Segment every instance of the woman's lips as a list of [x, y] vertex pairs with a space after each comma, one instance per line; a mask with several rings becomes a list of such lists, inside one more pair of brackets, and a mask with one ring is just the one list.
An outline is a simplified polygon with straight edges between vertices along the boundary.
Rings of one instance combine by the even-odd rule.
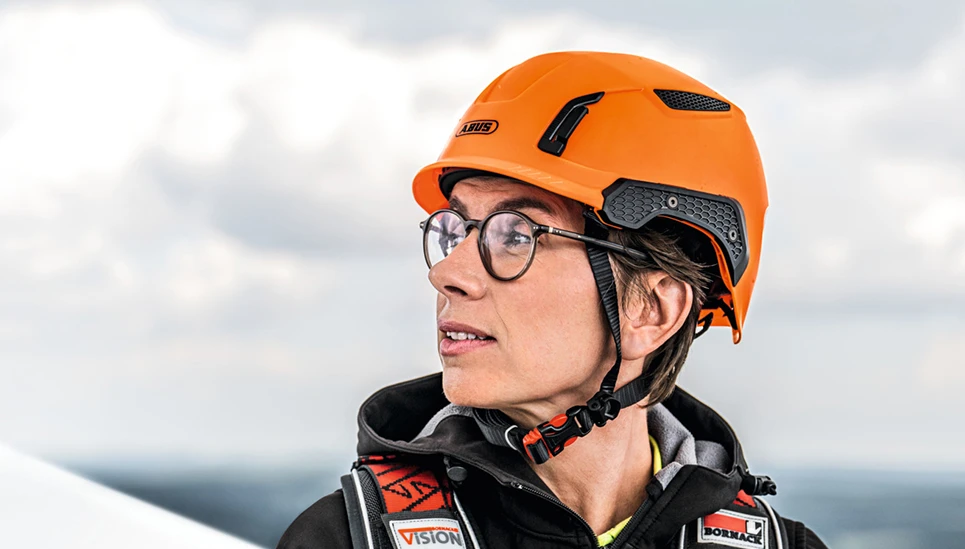
[[452, 320], [448, 320], [439, 319], [437, 322], [438, 329], [445, 334], [451, 332], [472, 334], [478, 337], [491, 337], [489, 334], [471, 325], [458, 322]]
[[493, 344], [497, 341], [493, 339], [474, 339], [454, 340], [444, 336], [440, 342], [439, 348], [441, 356], [455, 356], [486, 347]]

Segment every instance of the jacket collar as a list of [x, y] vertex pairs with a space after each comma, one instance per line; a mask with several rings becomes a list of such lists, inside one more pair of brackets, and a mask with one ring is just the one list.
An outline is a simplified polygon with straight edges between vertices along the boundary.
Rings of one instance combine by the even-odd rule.
[[[637, 519], [633, 537], [642, 536], [648, 539], [657, 539], [674, 534], [684, 524], [715, 511], [734, 500], [747, 473], [747, 468], [738, 439], [729, 425], [712, 409], [678, 387], [664, 403], [651, 408], [648, 418], [650, 432], [658, 442], [664, 458], [664, 468], [647, 486], [649, 503], [645, 512]], [[448, 456], [485, 472], [505, 486], [521, 484], [546, 493], [550, 491], [520, 454], [513, 450], [488, 443], [467, 410], [452, 406], [443, 395], [441, 374], [435, 374], [383, 388], [367, 399], [360, 409], [358, 451], [360, 456], [399, 453]]]

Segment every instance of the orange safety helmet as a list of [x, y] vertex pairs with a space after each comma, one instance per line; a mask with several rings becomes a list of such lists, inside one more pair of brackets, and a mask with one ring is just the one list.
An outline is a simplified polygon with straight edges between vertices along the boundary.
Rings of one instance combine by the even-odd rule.
[[592, 52], [560, 52], [536, 56], [504, 72], [487, 87], [464, 114], [438, 161], [420, 170], [412, 182], [415, 199], [427, 213], [448, 206], [448, 191], [444, 176], [455, 169], [483, 171], [514, 178], [587, 205], [609, 228], [635, 230], [657, 217], [681, 222], [705, 235], [715, 250], [722, 286], [718, 300], [709, 300], [703, 313], [712, 313], [711, 325], [732, 327], [734, 343], [738, 344], [758, 270], [765, 213], [768, 203], [765, 180], [758, 150], [742, 111], [702, 83], [661, 63], [633, 55]]

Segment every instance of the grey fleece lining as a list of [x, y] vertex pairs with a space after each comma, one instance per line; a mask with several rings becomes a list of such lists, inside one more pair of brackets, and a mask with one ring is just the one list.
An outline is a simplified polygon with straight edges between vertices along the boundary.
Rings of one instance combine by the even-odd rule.
[[[682, 423], [661, 403], [648, 408], [648, 430], [657, 442], [663, 461], [663, 468], [654, 476], [665, 490], [679, 470], [685, 465], [700, 465], [726, 474], [729, 464], [729, 456], [723, 446], [715, 442], [695, 439]], [[444, 419], [455, 415], [473, 417], [472, 408], [449, 404], [436, 413], [413, 440], [430, 436]]]
[[675, 416], [661, 403], [648, 408], [648, 430], [657, 442], [663, 461], [663, 468], [654, 476], [665, 490], [677, 472], [685, 465], [700, 465], [726, 474], [729, 464], [729, 455], [723, 446], [713, 441], [697, 440]]
[[430, 436], [435, 430], [442, 420], [448, 417], [457, 415], [469, 417], [473, 417], [472, 408], [452, 404], [448, 404], [437, 412], [422, 429], [410, 443], [418, 439]]

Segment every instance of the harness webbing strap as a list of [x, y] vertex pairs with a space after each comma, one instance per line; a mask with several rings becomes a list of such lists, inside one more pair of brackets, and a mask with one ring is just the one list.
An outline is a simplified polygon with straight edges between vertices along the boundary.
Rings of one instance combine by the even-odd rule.
[[442, 468], [427, 465], [424, 461], [395, 456], [367, 456], [360, 459], [350, 474], [342, 477], [342, 486], [354, 549], [399, 549], [418, 537], [421, 543], [443, 540], [455, 541], [463, 547], [475, 549], [479, 548], [467, 514], [458, 504], [451, 484]]
[[373, 473], [381, 491], [381, 496], [387, 513], [393, 513], [411, 511], [426, 511], [444, 509], [453, 510], [452, 492], [445, 477], [440, 478], [428, 468], [403, 462], [389, 462], [387, 463], [371, 463], [365, 466]]

